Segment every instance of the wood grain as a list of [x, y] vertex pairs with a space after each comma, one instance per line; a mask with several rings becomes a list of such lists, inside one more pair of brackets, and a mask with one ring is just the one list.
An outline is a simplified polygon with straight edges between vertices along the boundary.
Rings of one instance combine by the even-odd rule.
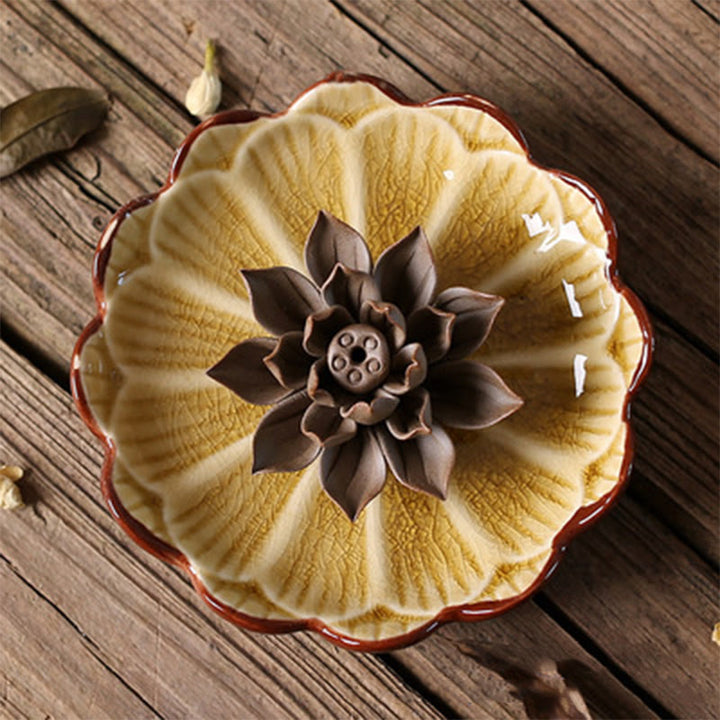
[[660, 119], [717, 163], [720, 158], [719, 127], [717, 122], [720, 75], [717, 71], [717, 58], [720, 29], [715, 23], [710, 23], [702, 9], [689, 0], [634, 0], [630, 3], [619, 0], [588, 1], [578, 0], [528, 0], [527, 4], [587, 55], [604, 72], [650, 108]]
[[[454, 712], [453, 716], [474, 718], [479, 716], [478, 691], [480, 686], [486, 703], [497, 702], [498, 706], [491, 714], [492, 719], [506, 717], [501, 712], [508, 707], [506, 698], [509, 688], [514, 688], [519, 678], [535, 672], [540, 662], [549, 659], [557, 662], [566, 680], [580, 690], [593, 716], [618, 719], [655, 717], [655, 713], [629, 692], [589, 654], [581, 650], [568, 633], [558, 631], [557, 625], [533, 601], [516, 608], [508, 615], [474, 624], [453, 624], [443, 628], [422, 644], [394, 653], [395, 658], [416, 676], [423, 679], [424, 685], [439, 697], [445, 698]], [[450, 677], [454, 686], [450, 695], [448, 684]]]
[[[621, 240], [620, 269], [624, 278], [653, 309], [659, 309], [714, 354], [718, 349], [717, 316], [718, 284], [717, 242], [718, 210], [715, 191], [720, 177], [718, 168], [662, 128], [652, 116], [591, 65], [522, 4], [511, 2], [382, 3], [375, 0], [339, 0], [338, 5], [445, 90], [475, 92], [492, 100], [509, 112], [526, 134], [535, 157], [543, 163], [569, 171], [594, 187], [603, 197], [617, 223]], [[678, 303], [678, 289], [682, 287], [683, 301]]]
[[[343, 716], [396, 717], [406, 711], [423, 718], [439, 717], [435, 710], [374, 657], [351, 655], [313, 637], [265, 637], [244, 632], [210, 615], [185, 578], [137, 548], [113, 521], [101, 501], [98, 485], [101, 455], [97, 442], [84, 430], [69, 397], [2, 345], [0, 356], [3, 369], [0, 456], [30, 470], [21, 487], [30, 507], [4, 515], [0, 531], [0, 550], [5, 564], [32, 595], [45, 597], [42, 615], [37, 609], [39, 599], [30, 605], [11, 603], [15, 629], [33, 625], [37, 611], [41, 628], [44, 616], [53, 611], [84, 648], [78, 655], [78, 679], [91, 672], [101, 673], [107, 685], [117, 675], [146, 706], [163, 717], [238, 717]], [[53, 705], [49, 694], [47, 709], [62, 716], [63, 701], [72, 699], [74, 674], [62, 674], [62, 661], [53, 676], [54, 655], [38, 653], [30, 658], [40, 679], [47, 675], [49, 687], [58, 686], [58, 705]], [[87, 717], [90, 705], [80, 696], [70, 716]], [[68, 641], [58, 633], [56, 655]], [[118, 706], [116, 717], [136, 715]], [[13, 644], [7, 662], [22, 652]], [[57, 620], [47, 626], [50, 633], [61, 621]], [[82, 659], [101, 665], [95, 670]], [[43, 643], [42, 634], [35, 634], [35, 641]], [[2, 671], [13, 677], [9, 664]]]
[[618, 666], [628, 672], [639, 685], [647, 690], [677, 718], [714, 717], [720, 713], [720, 699], [717, 693], [717, 649], [709, 640], [709, 634], [717, 618], [717, 575], [628, 496], [594, 528], [571, 544], [559, 569], [544, 590], [544, 595], [566, 616], [598, 644]]
[[239, 104], [263, 111], [275, 112], [284, 108], [303, 90], [337, 68], [352, 68], [394, 79], [408, 94], [422, 98], [435, 94], [435, 87], [347, 19], [332, 3], [322, 0], [271, 2], [264, 0], [244, 0], [243, 4], [209, 0], [200, 5], [193, 0], [176, 0], [149, 5], [141, 0], [130, 0], [122, 6], [107, 0], [62, 0], [62, 6], [81, 24], [75, 31], [85, 28], [142, 71], [143, 75], [179, 103], [183, 101], [190, 79], [200, 70], [206, 38], [215, 38], [219, 49], [220, 72], [224, 90], [222, 108]]
[[56, 716], [106, 718], [110, 720], [117, 717], [154, 718], [159, 717], [145, 702], [114, 673], [107, 668], [91, 640], [83, 636], [68, 618], [39, 590], [29, 585], [3, 554], [0, 558], [0, 582], [3, 611], [0, 615], [0, 631], [2, 638], [0, 649], [0, 676], [5, 681], [0, 701], [0, 715], [14, 717], [44, 717], [51, 713]]
[[654, 324], [656, 347], [652, 370], [633, 408], [634, 424], [636, 432], [636, 457], [629, 492], [647, 508], [651, 509], [716, 568], [720, 560], [718, 536], [720, 528], [720, 505], [718, 501], [718, 445], [719, 427], [717, 366], [657, 319]]

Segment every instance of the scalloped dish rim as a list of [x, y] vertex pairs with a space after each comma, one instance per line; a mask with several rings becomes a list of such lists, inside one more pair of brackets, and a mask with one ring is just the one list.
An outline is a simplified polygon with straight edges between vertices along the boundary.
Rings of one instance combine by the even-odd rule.
[[[548, 579], [558, 565], [562, 553], [573, 538], [603, 515], [617, 500], [627, 483], [632, 465], [634, 442], [630, 419], [631, 402], [650, 369], [654, 343], [652, 329], [647, 312], [639, 298], [621, 280], [617, 271], [617, 232], [614, 223], [601, 197], [583, 181], [562, 171], [546, 168], [533, 161], [526, 141], [515, 122], [498, 107], [490, 102], [470, 94], [444, 94], [424, 102], [413, 102], [392, 84], [371, 75], [335, 72], [305, 90], [282, 112], [270, 114], [244, 109], [229, 110], [213, 116], [192, 130], [176, 152], [167, 181], [157, 192], [134, 199], [121, 207], [112, 217], [101, 236], [93, 261], [93, 288], [97, 311], [78, 339], [72, 355], [70, 381], [74, 401], [85, 424], [102, 441], [104, 448], [101, 487], [105, 501], [114, 518], [128, 535], [144, 550], [187, 572], [195, 588], [206, 604], [226, 619], [246, 629], [272, 634], [311, 630], [344, 649], [371, 652], [384, 652], [404, 647], [424, 639], [440, 626], [450, 621], [475, 621], [500, 615], [534, 594]], [[181, 551], [158, 538], [128, 512], [122, 504], [113, 486], [112, 475], [116, 447], [112, 437], [101, 430], [92, 413], [82, 384], [80, 357], [86, 342], [102, 327], [107, 309], [104, 288], [105, 272], [111, 253], [115, 235], [122, 222], [135, 210], [153, 202], [173, 185], [193, 143], [207, 129], [219, 125], [248, 123], [260, 118], [280, 117], [309, 92], [326, 83], [344, 83], [369, 82], [396, 103], [414, 107], [453, 106], [474, 108], [490, 115], [504, 126], [520, 144], [530, 164], [570, 184], [587, 197], [596, 210], [608, 237], [607, 262], [607, 277], [615, 291], [626, 299], [638, 320], [643, 340], [643, 346], [638, 365], [625, 394], [622, 413], [627, 432], [622, 463], [617, 484], [601, 499], [577, 510], [553, 538], [551, 553], [542, 570], [527, 589], [507, 599], [445, 607], [431, 620], [407, 633], [380, 640], [358, 640], [335, 631], [318, 618], [287, 620], [258, 618], [238, 611], [214, 597], [194, 571], [189, 560]]]

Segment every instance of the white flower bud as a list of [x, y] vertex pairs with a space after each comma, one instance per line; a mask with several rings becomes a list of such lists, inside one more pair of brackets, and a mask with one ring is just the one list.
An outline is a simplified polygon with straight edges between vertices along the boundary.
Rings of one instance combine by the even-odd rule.
[[215, 62], [215, 46], [212, 41], [208, 40], [205, 53], [205, 65], [201, 74], [192, 81], [186, 95], [185, 102], [186, 107], [190, 113], [197, 117], [203, 118], [213, 113], [217, 108], [221, 100], [222, 88]]

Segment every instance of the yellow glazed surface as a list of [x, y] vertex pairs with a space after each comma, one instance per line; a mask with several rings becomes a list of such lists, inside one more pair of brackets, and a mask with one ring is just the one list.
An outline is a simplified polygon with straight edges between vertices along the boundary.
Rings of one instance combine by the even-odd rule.
[[[122, 504], [144, 527], [186, 556], [195, 574], [217, 600], [253, 617], [284, 620], [318, 618], [333, 631], [362, 640], [382, 640], [410, 632], [433, 619], [445, 607], [514, 597], [533, 585], [550, 558], [554, 539], [577, 511], [611, 493], [621, 478], [626, 445], [625, 400], [642, 360], [645, 342], [636, 314], [608, 277], [608, 235], [593, 203], [570, 183], [531, 164], [518, 140], [491, 115], [470, 107], [400, 105], [370, 83], [326, 83], [307, 92], [283, 115], [242, 124], [215, 125], [197, 135], [174, 183], [153, 201], [117, 221], [104, 283], [106, 313], [103, 326], [85, 342], [80, 357], [80, 377], [88, 405], [99, 427], [117, 446], [111, 481]], [[438, 291], [455, 284], [503, 296], [507, 301], [477, 358], [496, 369], [526, 404], [512, 417], [485, 431], [450, 431], [458, 453], [446, 502], [409, 490], [390, 477], [381, 495], [352, 523], [322, 490], [316, 463], [301, 472], [252, 475], [252, 432], [267, 408], [250, 405], [205, 375], [207, 370], [241, 340], [268, 334], [254, 321], [240, 269], [286, 265], [304, 272], [302, 247], [320, 208], [347, 222], [366, 238], [374, 258], [420, 223], [432, 244], [439, 275]]]

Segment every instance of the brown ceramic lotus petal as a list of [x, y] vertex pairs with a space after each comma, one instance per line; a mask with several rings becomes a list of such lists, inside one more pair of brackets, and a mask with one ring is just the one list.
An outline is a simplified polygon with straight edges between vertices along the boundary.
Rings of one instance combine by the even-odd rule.
[[405, 441], [420, 435], [430, 434], [432, 420], [430, 396], [425, 388], [420, 387], [400, 397], [399, 405], [391, 416], [387, 419], [386, 424], [389, 431], [397, 440]]
[[279, 335], [290, 331], [303, 330], [307, 316], [322, 309], [325, 305], [318, 289], [313, 283], [300, 273], [288, 267], [275, 267], [267, 269], [241, 271], [247, 285], [251, 300], [254, 314], [258, 322], [275, 335]]
[[429, 243], [423, 229], [418, 226], [408, 235], [385, 250], [381, 255], [375, 267], [374, 276], [380, 289], [382, 298], [397, 305], [406, 316], [416, 309], [429, 304], [434, 294], [436, 282], [436, 271]]
[[470, 354], [482, 345], [489, 333], [496, 316], [504, 304], [504, 299], [499, 296], [479, 292], [463, 287], [451, 287], [439, 294], [434, 303], [436, 308], [452, 313], [456, 316], [452, 334], [451, 345], [447, 355], [448, 360], [460, 359]]
[[308, 372], [307, 391], [310, 397], [314, 402], [331, 407], [344, 405], [350, 403], [358, 397], [342, 388], [334, 379], [327, 365], [327, 361], [324, 357], [315, 361]]
[[264, 472], [290, 472], [304, 468], [314, 460], [321, 450], [320, 445], [301, 431], [301, 421], [311, 401], [306, 392], [297, 392], [280, 402], [266, 413], [258, 425], [253, 438], [253, 473]]
[[387, 474], [386, 463], [378, 443], [372, 432], [366, 429], [344, 444], [326, 449], [321, 456], [321, 471], [322, 483], [325, 490], [347, 515], [353, 522], [365, 506], [380, 493], [385, 483]]
[[314, 402], [333, 407], [336, 403], [330, 392], [323, 387], [323, 381], [327, 382], [328, 378], [331, 378], [326, 359], [324, 357], [315, 361], [309, 370], [307, 384], [307, 391], [310, 397]]
[[301, 429], [304, 434], [325, 448], [332, 447], [346, 442], [356, 435], [357, 425], [355, 421], [349, 418], [343, 418], [337, 408], [331, 407], [317, 403], [313, 403], [307, 409], [301, 421]]
[[309, 369], [313, 359], [303, 350], [303, 333], [299, 331], [292, 331], [282, 335], [278, 340], [273, 351], [263, 359], [264, 364], [277, 380], [285, 387], [292, 390], [296, 390], [305, 386]]
[[455, 318], [455, 314], [430, 306], [426, 306], [413, 312], [407, 320], [407, 340], [422, 343], [428, 363], [433, 363], [445, 356], [450, 347]]
[[391, 373], [382, 388], [394, 394], [403, 394], [419, 386], [425, 379], [427, 375], [427, 360], [422, 346], [418, 343], [411, 343], [401, 348], [393, 358]]
[[372, 262], [369, 250], [362, 236], [353, 228], [331, 214], [321, 210], [309, 235], [305, 248], [305, 262], [311, 276], [320, 287], [330, 275], [337, 263], [341, 263], [348, 268], [366, 273], [370, 272], [372, 268]]
[[522, 406], [523, 400], [513, 392], [491, 368], [476, 362], [466, 360], [445, 362], [432, 367], [426, 385], [431, 395], [433, 414], [435, 419], [447, 426], [468, 429], [479, 429], [488, 427], [509, 416]]
[[242, 342], [234, 347], [215, 365], [207, 371], [207, 375], [228, 388], [248, 402], [259, 405], [273, 404], [288, 394], [288, 389], [280, 384], [263, 362], [264, 358], [275, 350], [278, 341], [271, 338], [255, 338]]
[[395, 396], [378, 388], [370, 401], [364, 400], [357, 400], [343, 406], [340, 411], [343, 417], [349, 418], [362, 425], [373, 425], [386, 419], [394, 412], [399, 403], [399, 399]]
[[308, 354], [318, 357], [323, 356], [332, 338], [344, 327], [352, 323], [354, 319], [345, 308], [337, 305], [325, 308], [307, 317], [304, 329], [304, 348]]
[[395, 476], [403, 485], [435, 496], [443, 500], [446, 498], [449, 479], [455, 460], [455, 450], [451, 439], [440, 425], [434, 424], [429, 434], [423, 435], [401, 442], [395, 439], [384, 426], [379, 426], [375, 431], [388, 465]]
[[335, 266], [330, 275], [322, 287], [322, 294], [328, 305], [336, 304], [344, 306], [356, 317], [358, 318], [360, 309], [366, 300], [380, 300], [380, 293], [376, 283], [372, 276], [368, 273], [351, 269], [338, 262]]
[[386, 338], [391, 351], [395, 352], [405, 343], [406, 335], [406, 324], [404, 316], [398, 307], [391, 303], [371, 300], [364, 303], [361, 308], [359, 318], [362, 323], [370, 324], [382, 332]]

